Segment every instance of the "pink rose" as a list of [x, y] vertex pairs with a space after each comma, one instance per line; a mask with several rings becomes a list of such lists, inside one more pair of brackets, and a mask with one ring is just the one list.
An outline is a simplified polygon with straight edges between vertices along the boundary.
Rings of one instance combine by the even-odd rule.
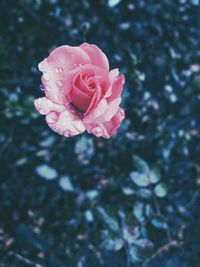
[[125, 117], [124, 110], [119, 106], [121, 101], [121, 95], [125, 80], [123, 75], [119, 75], [118, 69], [109, 70], [109, 64], [106, 56], [97, 46], [84, 43], [78, 47], [73, 47], [65, 45], [57, 48], [46, 58], [38, 65], [39, 71], [43, 72], [42, 81], [45, 92], [45, 96], [34, 101], [35, 107], [40, 114], [46, 115], [46, 121], [51, 129], [61, 135], [68, 137], [83, 133], [86, 129], [90, 133], [100, 137], [109, 138], [115, 134], [120, 126], [122, 121]]

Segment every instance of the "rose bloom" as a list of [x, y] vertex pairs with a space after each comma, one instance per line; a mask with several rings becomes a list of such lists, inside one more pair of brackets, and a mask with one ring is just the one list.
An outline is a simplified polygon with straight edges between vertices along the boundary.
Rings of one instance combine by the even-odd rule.
[[46, 115], [46, 122], [51, 129], [61, 135], [68, 137], [77, 135], [86, 131], [98, 137], [109, 138], [115, 134], [125, 116], [124, 111], [120, 106], [122, 90], [125, 80], [123, 75], [120, 75], [118, 69], [109, 70], [109, 63], [107, 58], [103, 52], [96, 45], [92, 45], [87, 43], [83, 43], [78, 47], [74, 47], [66, 45], [61, 46], [52, 51], [49, 56], [42, 61], [38, 66], [39, 70], [43, 73], [42, 78], [42, 82], [44, 86], [45, 97], [39, 98], [34, 101], [35, 107], [40, 114]]

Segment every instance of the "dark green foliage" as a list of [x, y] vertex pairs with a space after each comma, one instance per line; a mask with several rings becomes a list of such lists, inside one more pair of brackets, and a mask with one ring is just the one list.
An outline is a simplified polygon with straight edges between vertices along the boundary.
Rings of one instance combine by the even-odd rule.
[[[196, 0], [163, 1], [123, 0], [82, 0], [78, 1], [66, 0], [1, 0], [0, 7], [0, 151], [0, 267], [21, 267], [25, 266], [50, 267], [158, 267], [198, 267], [200, 260], [199, 231], [200, 227], [199, 160], [200, 151], [199, 132], [200, 71], [199, 62], [199, 7]], [[34, 110], [33, 99], [43, 96], [39, 72], [36, 65], [55, 47], [63, 44], [78, 45], [85, 41], [99, 45], [108, 56], [111, 68], [119, 68], [126, 77], [126, 84], [123, 96], [123, 103], [126, 113], [126, 118], [117, 136], [109, 140], [98, 139], [86, 134], [69, 139], [54, 134], [46, 125], [43, 117]]]

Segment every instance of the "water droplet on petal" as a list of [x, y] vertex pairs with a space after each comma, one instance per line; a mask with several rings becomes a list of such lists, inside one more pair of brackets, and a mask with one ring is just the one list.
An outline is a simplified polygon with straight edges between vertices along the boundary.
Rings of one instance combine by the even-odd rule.
[[68, 117], [69, 116], [69, 112], [68, 111], [64, 111], [63, 114], [64, 116]]
[[38, 68], [41, 72], [43, 68], [43, 63], [41, 61], [38, 65]]
[[98, 110], [93, 113], [95, 113], [95, 117], [97, 117], [101, 114], [99, 110]]
[[59, 80], [55, 83], [59, 86], [62, 86], [62, 82]]
[[59, 69], [59, 73], [63, 73], [63, 68], [61, 66]]
[[78, 121], [77, 120], [74, 124], [74, 126], [76, 129], [77, 130], [80, 132], [83, 132], [85, 130], [85, 126], [83, 125], [84, 124]]
[[55, 100], [58, 100], [58, 97], [55, 93], [54, 96], [53, 96]]
[[39, 108], [39, 113], [43, 115], [47, 114], [46, 113], [42, 108], [40, 110]]
[[55, 68], [55, 72], [58, 73], [59, 73], [59, 68]]
[[46, 117], [46, 121], [51, 124], [56, 123], [58, 119], [58, 117], [56, 113], [57, 112], [50, 112]]
[[42, 98], [38, 98], [37, 101], [38, 104], [41, 104], [42, 102]]
[[43, 77], [47, 82], [50, 78], [49, 75], [46, 73], [45, 74], [44, 72]]
[[54, 105], [52, 101], [48, 99], [47, 102], [47, 104], [49, 108], [53, 108], [54, 106]]
[[44, 85], [42, 83], [40, 86], [40, 90], [43, 91], [45, 90]]
[[103, 132], [103, 129], [101, 127], [97, 127], [92, 130], [93, 134], [94, 134], [98, 137], [102, 136]]

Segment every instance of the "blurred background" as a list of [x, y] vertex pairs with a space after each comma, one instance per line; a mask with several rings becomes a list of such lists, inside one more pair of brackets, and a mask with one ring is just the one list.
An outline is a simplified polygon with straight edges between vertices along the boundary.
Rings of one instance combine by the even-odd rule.
[[[200, 87], [199, 0], [133, 0], [76, 0], [1, 0], [0, 7], [0, 175], [0, 267], [34, 266], [39, 267], [164, 267], [200, 267], [200, 171], [199, 158], [200, 150], [199, 115]], [[79, 45], [85, 41], [98, 45], [107, 55], [112, 69], [118, 67], [127, 79], [123, 95], [123, 106], [126, 112], [126, 117], [117, 135], [109, 140], [99, 139], [87, 134], [69, 139], [57, 135], [49, 129], [44, 120], [34, 109], [33, 100], [45, 94], [40, 89], [41, 75], [36, 65], [56, 47], [64, 44]]]

